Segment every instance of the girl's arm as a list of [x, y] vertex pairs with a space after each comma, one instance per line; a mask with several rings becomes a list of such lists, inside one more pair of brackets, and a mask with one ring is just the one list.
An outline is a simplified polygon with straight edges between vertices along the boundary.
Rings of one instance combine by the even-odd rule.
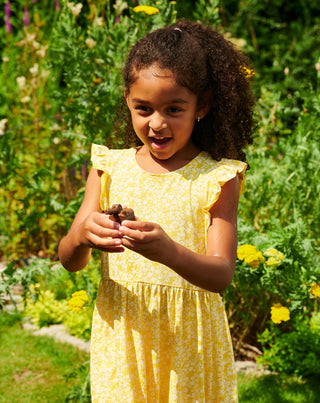
[[91, 169], [87, 181], [84, 199], [68, 233], [60, 242], [58, 252], [61, 263], [67, 270], [73, 272], [78, 271], [86, 266], [90, 258], [92, 248], [98, 249], [103, 251], [112, 252], [122, 252], [124, 249], [121, 244], [120, 234], [118, 230], [120, 225], [109, 219], [107, 215], [101, 213], [100, 203], [101, 177], [102, 172], [95, 169]]
[[201, 255], [190, 250], [178, 243], [172, 240], [159, 225], [153, 223], [134, 221], [133, 222], [125, 221], [120, 228], [122, 234], [131, 238], [130, 240], [126, 237], [122, 239], [122, 244], [150, 259], [164, 264], [172, 269], [192, 284], [213, 292], [221, 292], [225, 290], [231, 282], [234, 274], [236, 258], [237, 240], [237, 215], [239, 196], [239, 179], [236, 177], [229, 181], [222, 187], [220, 196], [218, 200], [211, 209], [211, 223], [208, 229], [207, 244], [207, 255]]

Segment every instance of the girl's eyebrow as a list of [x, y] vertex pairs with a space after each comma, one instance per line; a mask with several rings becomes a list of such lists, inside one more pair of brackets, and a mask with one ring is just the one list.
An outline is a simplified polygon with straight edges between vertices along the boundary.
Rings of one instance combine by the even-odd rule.
[[[187, 104], [188, 102], [187, 100], [180, 98], [176, 99], [174, 99], [166, 103], [171, 104]], [[137, 98], [133, 98], [132, 101], [132, 102], [136, 103], [140, 103], [149, 104], [149, 102], [145, 100]]]

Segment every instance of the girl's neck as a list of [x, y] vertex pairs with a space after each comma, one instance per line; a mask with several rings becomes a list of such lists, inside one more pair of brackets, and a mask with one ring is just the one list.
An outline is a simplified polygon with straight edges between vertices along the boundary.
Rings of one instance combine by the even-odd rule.
[[196, 147], [189, 151], [187, 155], [178, 155], [179, 153], [176, 154], [171, 158], [167, 160], [162, 160], [155, 158], [145, 145], [142, 145], [137, 151], [135, 156], [137, 164], [143, 170], [149, 173], [156, 174], [161, 174], [175, 171], [185, 166], [199, 154], [200, 150]]

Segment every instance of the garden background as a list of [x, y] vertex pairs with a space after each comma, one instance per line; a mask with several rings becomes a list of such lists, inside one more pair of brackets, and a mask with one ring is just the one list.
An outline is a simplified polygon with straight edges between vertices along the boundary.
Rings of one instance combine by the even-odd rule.
[[258, 361], [279, 373], [292, 374], [302, 377], [320, 376], [320, 314], [318, 308], [320, 293], [320, 258], [319, 250], [320, 228], [320, 8], [319, 0], [274, 0], [144, 1], [139, 4], [152, 7], [139, 9], [137, 1], [84, 0], [71, 4], [62, 0], [0, 0], [0, 183], [0, 257], [3, 264], [0, 274], [0, 304], [3, 312], [12, 293], [20, 285], [23, 305], [15, 308], [39, 327], [62, 322], [71, 333], [86, 340], [90, 338], [91, 315], [99, 281], [99, 253], [94, 253], [88, 268], [78, 273], [67, 273], [58, 262], [57, 249], [59, 241], [67, 231], [82, 200], [90, 159], [90, 143], [105, 144], [107, 136], [115, 148], [123, 147], [124, 139], [112, 137], [112, 126], [122, 95], [121, 68], [129, 47], [146, 33], [182, 18], [198, 20], [214, 27], [248, 55], [255, 71], [252, 84], [256, 100], [256, 142], [246, 151], [250, 167], [239, 208], [239, 246], [236, 273], [232, 284], [224, 294], [236, 356], [239, 360], [247, 356], [247, 346], [253, 346], [264, 352]]

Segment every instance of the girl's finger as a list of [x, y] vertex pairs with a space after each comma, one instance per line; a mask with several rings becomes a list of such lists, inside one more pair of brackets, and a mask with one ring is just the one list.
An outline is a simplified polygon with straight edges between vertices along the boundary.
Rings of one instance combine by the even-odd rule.
[[111, 228], [117, 230], [119, 229], [120, 225], [119, 223], [111, 219], [110, 220], [110, 216], [105, 214], [103, 214], [99, 217], [99, 221], [98, 223], [103, 226], [107, 228]]
[[96, 225], [95, 224], [92, 228], [92, 233], [96, 236], [100, 238], [117, 238], [121, 237], [119, 230], [115, 229], [110, 229], [102, 226]]
[[123, 229], [121, 230], [120, 231], [122, 237], [131, 238], [131, 239], [139, 242], [145, 239], [145, 233], [143, 233], [140, 231], [135, 229], [131, 229], [127, 227], [123, 226], [125, 227], [119, 227]]
[[143, 232], [147, 232], [151, 231], [155, 228], [155, 224], [150, 222], [144, 221], [134, 221], [124, 220], [121, 224], [119, 231], [121, 232], [127, 228], [129, 228], [133, 230], [138, 230]]

